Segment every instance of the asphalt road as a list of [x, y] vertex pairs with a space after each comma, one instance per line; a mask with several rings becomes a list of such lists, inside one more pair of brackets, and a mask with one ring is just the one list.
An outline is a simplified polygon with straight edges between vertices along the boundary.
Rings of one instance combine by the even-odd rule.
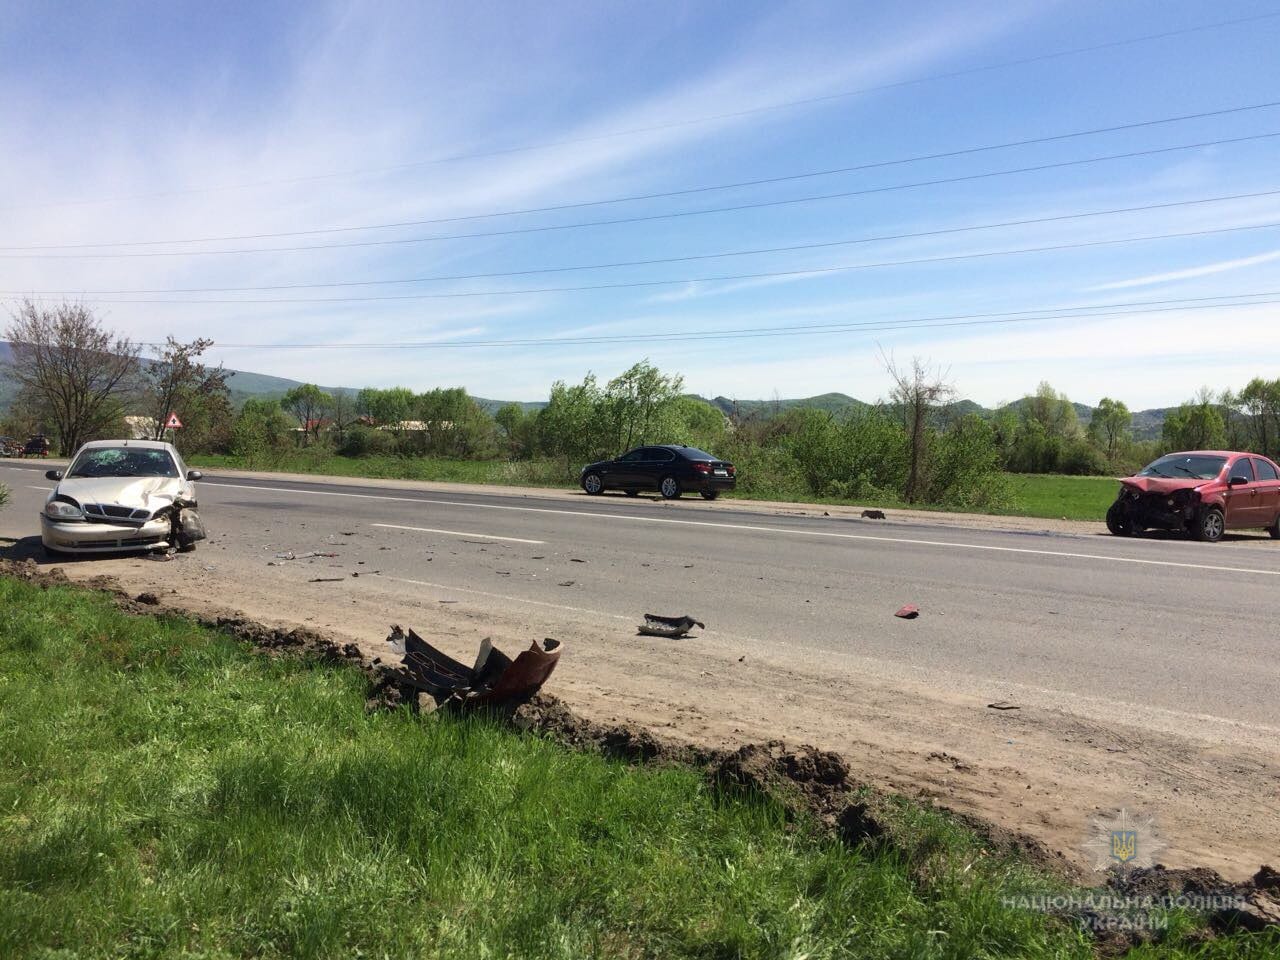
[[[1120, 540], [1104, 535], [1022, 534], [910, 523], [762, 514], [727, 502], [630, 500], [619, 497], [550, 498], [394, 489], [371, 482], [365, 486], [209, 477], [199, 485], [202, 516], [222, 547], [259, 566], [280, 550], [321, 550], [322, 538], [336, 538], [390, 589], [483, 601], [491, 605], [635, 622], [644, 611], [695, 615], [719, 637], [737, 638], [745, 650], [783, 650], [805, 664], [898, 677], [958, 692], [1015, 696], [1119, 721], [1186, 732], [1206, 725], [1265, 737], [1280, 731], [1280, 543], [1261, 536], [1234, 537], [1216, 545], [1169, 539]], [[43, 464], [0, 464], [0, 481], [11, 488], [11, 503], [0, 512], [0, 534], [17, 538], [38, 533], [36, 515], [48, 487]], [[919, 620], [897, 620], [892, 612], [906, 602], [920, 606]]]

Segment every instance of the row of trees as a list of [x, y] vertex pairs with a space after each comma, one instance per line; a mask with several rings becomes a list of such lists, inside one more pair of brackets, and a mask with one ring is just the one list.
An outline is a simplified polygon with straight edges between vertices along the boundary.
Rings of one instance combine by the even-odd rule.
[[725, 415], [709, 404], [682, 394], [682, 378], [665, 375], [646, 360], [603, 385], [591, 374], [578, 384], [554, 383], [547, 406], [532, 411], [512, 402], [490, 415], [462, 388], [438, 389], [418, 393], [403, 387], [327, 393], [311, 383], [291, 389], [278, 403], [256, 400], [246, 402], [234, 426], [232, 452], [259, 463], [295, 448], [299, 424], [305, 444], [349, 456], [387, 455], [520, 460], [555, 458], [567, 474], [581, 464], [638, 444], [655, 441], [718, 444], [728, 427]]
[[677, 442], [708, 448], [739, 462], [744, 483], [785, 496], [791, 492], [854, 498], [877, 494], [910, 501], [992, 507], [1008, 494], [1004, 472], [1104, 474], [1129, 470], [1166, 449], [1230, 447], [1280, 454], [1280, 380], [1254, 379], [1238, 392], [1204, 392], [1166, 415], [1161, 441], [1135, 441], [1132, 415], [1122, 402], [1104, 397], [1084, 424], [1069, 398], [1042, 382], [1033, 395], [985, 416], [966, 413], [944, 373], [915, 360], [904, 368], [885, 358], [893, 389], [882, 404], [840, 416], [805, 409], [730, 419], [708, 403], [685, 394], [683, 379], [643, 361], [605, 383], [589, 374], [579, 383], [556, 382], [541, 410], [510, 403], [491, 415], [461, 388], [415, 391], [401, 387], [327, 392], [313, 384], [300, 385], [276, 399], [251, 399], [234, 408], [224, 369], [201, 362], [213, 342], [202, 338], [184, 344], [171, 338], [144, 357], [140, 346], [103, 328], [84, 306], [65, 304], [48, 310], [27, 301], [4, 332], [14, 348], [13, 375], [20, 386], [8, 432], [45, 427], [63, 453], [94, 437], [122, 433], [125, 414], [141, 415], [155, 439], [165, 436], [164, 420], [173, 412], [184, 422], [178, 441], [187, 452], [233, 453], [250, 466], [270, 466], [304, 447], [316, 455], [435, 457], [541, 462], [567, 478], [582, 464], [646, 442]]
[[1273, 380], [1254, 378], [1237, 393], [1229, 390], [1216, 394], [1205, 388], [1194, 398], [1167, 414], [1162, 429], [1162, 440], [1167, 444], [1183, 449], [1249, 449], [1280, 460], [1280, 378]]

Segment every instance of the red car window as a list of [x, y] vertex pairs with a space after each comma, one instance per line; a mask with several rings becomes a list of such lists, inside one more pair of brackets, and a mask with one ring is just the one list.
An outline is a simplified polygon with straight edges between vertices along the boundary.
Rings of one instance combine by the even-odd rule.
[[1275, 467], [1268, 461], [1256, 458], [1254, 458], [1253, 463], [1258, 481], [1273, 481], [1280, 478]]
[[1254, 482], [1254, 473], [1250, 463], [1250, 458], [1246, 457], [1241, 457], [1236, 460], [1230, 468], [1228, 475], [1228, 480], [1238, 477], [1243, 477], [1249, 482]]

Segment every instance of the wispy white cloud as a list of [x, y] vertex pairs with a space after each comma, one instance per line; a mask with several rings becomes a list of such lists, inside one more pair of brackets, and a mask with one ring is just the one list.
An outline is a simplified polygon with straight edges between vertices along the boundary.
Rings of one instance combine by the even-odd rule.
[[1101, 284], [1086, 288], [1089, 292], [1135, 288], [1207, 276], [1246, 268], [1280, 259], [1280, 249], [1266, 253], [1214, 262], [1194, 267], [1142, 276]]

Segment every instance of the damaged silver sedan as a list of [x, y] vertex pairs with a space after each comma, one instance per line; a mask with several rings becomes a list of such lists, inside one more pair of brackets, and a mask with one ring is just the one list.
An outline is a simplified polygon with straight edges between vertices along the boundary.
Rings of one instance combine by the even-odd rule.
[[194, 482], [202, 477], [199, 471], [188, 470], [173, 445], [156, 441], [108, 440], [88, 443], [79, 449], [66, 471], [49, 471], [45, 476], [57, 482], [41, 513], [42, 543], [49, 554], [148, 551], [173, 548], [186, 552], [207, 536], [198, 514]]

